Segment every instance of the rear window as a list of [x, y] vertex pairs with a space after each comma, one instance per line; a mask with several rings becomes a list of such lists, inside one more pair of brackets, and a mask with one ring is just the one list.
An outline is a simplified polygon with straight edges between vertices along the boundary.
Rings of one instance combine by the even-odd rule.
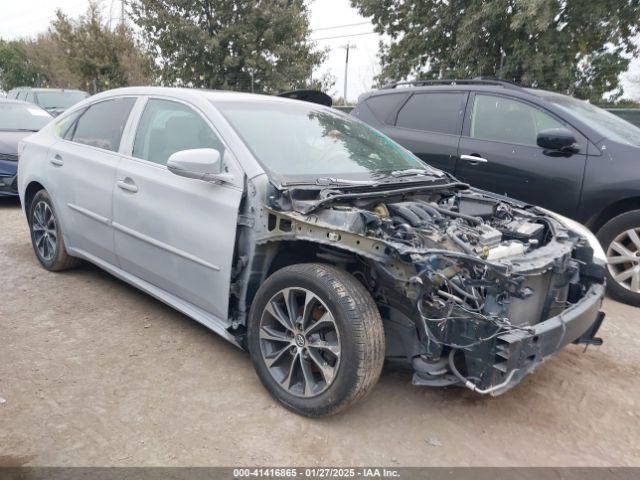
[[398, 115], [396, 126], [422, 131], [460, 135], [461, 123], [464, 112], [466, 97], [466, 93], [460, 92], [435, 92], [433, 93], [426, 93], [414, 94], [402, 108]]
[[385, 121], [388, 120], [389, 116], [406, 97], [406, 94], [388, 94], [384, 95], [379, 95], [369, 98], [366, 102], [367, 105], [373, 113], [376, 118], [381, 122], [386, 123]]

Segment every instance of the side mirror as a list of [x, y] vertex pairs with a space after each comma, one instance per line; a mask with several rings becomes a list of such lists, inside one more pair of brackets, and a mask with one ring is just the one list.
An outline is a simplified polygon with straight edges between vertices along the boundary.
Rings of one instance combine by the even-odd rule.
[[179, 176], [212, 182], [229, 182], [233, 180], [233, 176], [228, 173], [222, 172], [222, 162], [220, 152], [217, 150], [209, 148], [193, 149], [179, 151], [172, 154], [169, 158], [167, 164], [168, 170]]
[[563, 128], [557, 128], [553, 129], [547, 129], [539, 132], [537, 138], [537, 145], [543, 148], [568, 153], [576, 152], [577, 148], [575, 144], [576, 140], [573, 134], [570, 130]]

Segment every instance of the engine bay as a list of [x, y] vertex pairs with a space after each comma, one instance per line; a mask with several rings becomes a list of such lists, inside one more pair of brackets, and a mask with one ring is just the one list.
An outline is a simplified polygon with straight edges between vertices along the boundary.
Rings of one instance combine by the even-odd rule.
[[[464, 184], [451, 184], [395, 189], [300, 187], [268, 191], [263, 233], [255, 239], [256, 245], [266, 247], [260, 258], [277, 256], [278, 242], [284, 242], [286, 250], [282, 257], [331, 263], [350, 273], [366, 287], [380, 310], [387, 339], [387, 358], [407, 362], [413, 367], [415, 384], [438, 386], [461, 383], [477, 391], [499, 393], [509, 388], [544, 359], [546, 346], [537, 343], [539, 325], [560, 318], [587, 297], [602, 289], [604, 270], [593, 262], [593, 252], [585, 238], [568, 229], [563, 223], [535, 207], [472, 189]], [[565, 330], [558, 328], [552, 343], [557, 345], [565, 341]]]

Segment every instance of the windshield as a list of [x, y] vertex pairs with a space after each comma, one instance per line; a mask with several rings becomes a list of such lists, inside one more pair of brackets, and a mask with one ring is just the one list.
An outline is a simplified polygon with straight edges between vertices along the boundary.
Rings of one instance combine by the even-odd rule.
[[28, 104], [6, 102], [0, 102], [0, 130], [5, 131], [18, 131], [23, 130], [38, 131], [50, 121], [51, 115], [37, 106]]
[[635, 146], [640, 146], [640, 128], [605, 110], [595, 106], [586, 101], [579, 100], [572, 97], [561, 95], [545, 95], [546, 99], [560, 108], [582, 121], [601, 135], [611, 140]]
[[305, 102], [253, 101], [218, 101], [214, 103], [258, 159], [268, 171], [287, 176], [310, 180], [322, 177], [357, 178], [374, 178], [382, 173], [413, 169], [425, 170], [429, 168], [412, 154], [382, 134], [357, 120], [334, 112], [327, 108]]
[[67, 108], [88, 97], [89, 96], [85, 92], [73, 91], [37, 91], [37, 103], [43, 108], [49, 109], [56, 108]]

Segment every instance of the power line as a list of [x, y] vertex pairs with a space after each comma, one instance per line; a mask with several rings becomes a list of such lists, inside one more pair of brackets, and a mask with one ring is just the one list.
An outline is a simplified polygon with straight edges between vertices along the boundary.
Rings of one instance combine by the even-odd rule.
[[360, 23], [355, 23], [340, 25], [325, 27], [323, 27], [310, 30], [314, 32], [319, 31], [336, 29], [356, 26], [367, 25], [371, 22], [358, 22]]
[[376, 32], [362, 32], [364, 33], [359, 33], [343, 35], [334, 36], [318, 38], [313, 38], [310, 40], [316, 41], [334, 39], [344, 38], [351, 37], [367, 35], [376, 34]]

